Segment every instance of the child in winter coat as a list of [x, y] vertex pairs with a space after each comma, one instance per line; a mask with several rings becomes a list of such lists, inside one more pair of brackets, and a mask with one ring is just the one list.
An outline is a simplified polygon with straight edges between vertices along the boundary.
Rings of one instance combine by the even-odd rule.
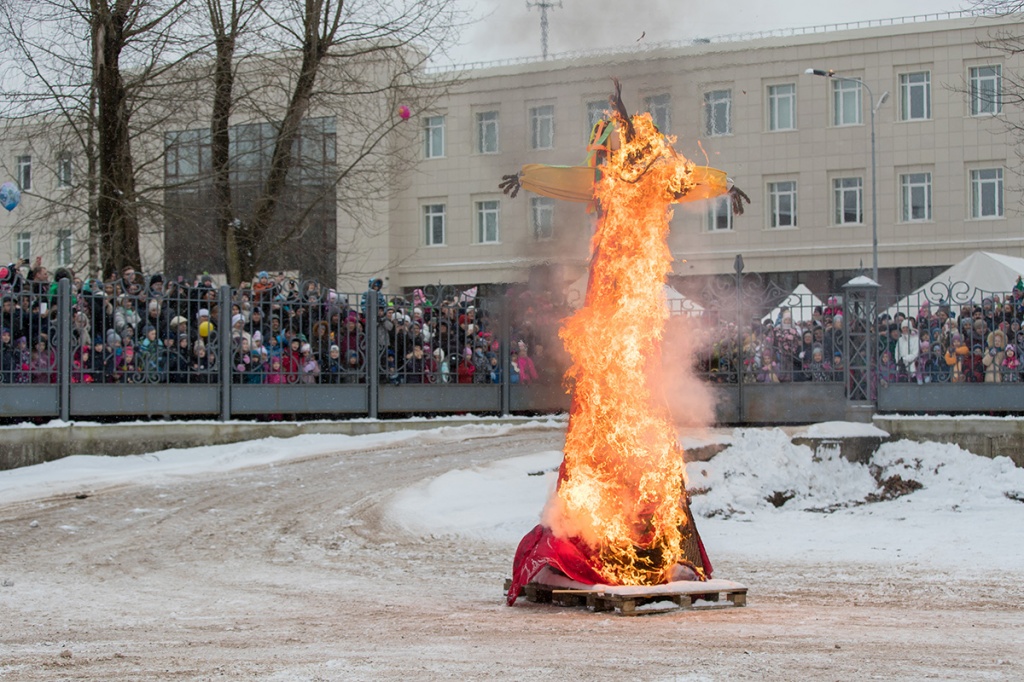
[[945, 356], [945, 360], [950, 373], [950, 381], [959, 383], [966, 380], [964, 372], [965, 365], [971, 351], [968, 348], [962, 337], [959, 333], [952, 333], [951, 340]]
[[879, 362], [878, 372], [880, 385], [884, 387], [897, 382], [897, 367], [891, 353], [887, 347], [882, 352]]
[[1007, 344], [1004, 351], [1004, 357], [1000, 368], [1001, 378], [1002, 382], [1020, 382], [1020, 362], [1017, 356], [1016, 346], [1013, 344]]

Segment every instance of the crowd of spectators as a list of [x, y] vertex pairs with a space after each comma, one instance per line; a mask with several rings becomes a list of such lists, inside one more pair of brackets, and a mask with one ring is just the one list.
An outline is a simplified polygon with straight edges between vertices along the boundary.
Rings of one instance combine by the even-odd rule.
[[[385, 295], [382, 279], [372, 279], [362, 294], [343, 294], [313, 281], [300, 282], [281, 273], [259, 272], [254, 279], [233, 290], [226, 302], [210, 275], [167, 281], [159, 274], [145, 275], [128, 266], [110, 280], [82, 279], [65, 267], [50, 273], [38, 260], [32, 265], [24, 261], [0, 268], [0, 381], [7, 383], [53, 383], [57, 381], [59, 338], [57, 282], [66, 278], [71, 284], [71, 381], [78, 383], [216, 383], [224, 376], [239, 384], [346, 384], [367, 382], [367, 317], [371, 295], [377, 299], [377, 340], [379, 381], [394, 384], [496, 384], [504, 381], [495, 316], [475, 290], [415, 290], [412, 295]], [[1023, 376], [1018, 352], [1024, 342], [1024, 284], [1020, 280], [1011, 292], [958, 306], [923, 303], [914, 316], [901, 312], [879, 315], [872, 331], [878, 338], [878, 371], [873, 384], [951, 382], [1018, 382]], [[782, 308], [775, 319], [756, 320], [741, 332], [727, 314], [707, 318], [696, 368], [715, 383], [843, 382], [849, 369], [844, 354], [846, 327], [840, 302], [834, 296], [795, 322], [793, 309]], [[507, 293], [510, 336], [508, 382], [559, 384], [566, 361], [553, 333], [570, 309], [524, 287]], [[230, 305], [230, 329], [220, 331], [221, 305]], [[221, 359], [230, 359], [223, 373]]]
[[[1024, 344], [1024, 281], [1019, 277], [1013, 289], [1005, 294], [992, 293], [975, 302], [958, 304], [922, 302], [915, 313], [899, 311], [877, 315], [871, 334], [877, 337], [878, 369], [874, 384], [882, 387], [895, 383], [951, 383], [1018, 382], [1024, 379], [1024, 369], [1020, 361], [1020, 349]], [[831, 296], [826, 305], [810, 306], [808, 319], [794, 323], [793, 309], [781, 308], [777, 318], [753, 322], [750, 329], [741, 333], [733, 322], [717, 319], [705, 330], [708, 351], [699, 357], [698, 369], [716, 383], [836, 382], [843, 382], [849, 367], [844, 355], [846, 327], [840, 302]]]
[[[300, 282], [281, 273], [259, 272], [252, 282], [231, 290], [230, 330], [220, 331], [222, 296], [210, 275], [167, 281], [159, 274], [145, 276], [129, 266], [110, 280], [82, 279], [64, 267], [51, 274], [38, 260], [31, 268], [25, 261], [0, 268], [0, 380], [6, 383], [52, 383], [56, 381], [59, 326], [57, 318], [57, 280], [68, 279], [71, 284], [72, 383], [207, 383], [219, 381], [221, 357], [230, 357], [230, 381], [243, 384], [282, 383], [325, 384], [366, 383], [368, 295], [377, 297], [377, 341], [380, 381], [395, 384], [451, 383], [460, 384], [501, 383], [503, 370], [493, 317], [477, 296], [455, 291], [434, 303], [419, 290], [413, 298], [381, 294], [382, 280], [372, 279], [366, 293], [346, 295], [312, 281]], [[544, 340], [526, 321], [512, 335], [508, 382], [525, 384], [560, 380], [547, 358]], [[230, 344], [230, 352], [222, 356], [221, 339]], [[526, 316], [540, 312], [528, 306]], [[519, 298], [530, 303], [528, 291]]]

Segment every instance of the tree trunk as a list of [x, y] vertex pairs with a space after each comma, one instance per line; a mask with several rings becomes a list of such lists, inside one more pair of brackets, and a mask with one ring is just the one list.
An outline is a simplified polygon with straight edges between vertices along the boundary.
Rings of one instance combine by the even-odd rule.
[[101, 239], [106, 248], [102, 255], [102, 271], [108, 277], [127, 266], [141, 267], [138, 218], [135, 208], [135, 185], [129, 131], [130, 108], [119, 64], [120, 53], [124, 45], [125, 7], [118, 5], [116, 15], [101, 0], [93, 0], [93, 33], [96, 52], [95, 76], [98, 105], [99, 194], [97, 202], [97, 217]]
[[222, 32], [217, 36], [214, 81], [214, 96], [211, 120], [211, 154], [213, 170], [213, 188], [217, 206], [216, 224], [221, 238], [228, 282], [237, 287], [243, 279], [237, 240], [240, 224], [235, 218], [230, 181], [230, 116], [232, 111], [234, 78], [233, 64], [235, 44], [234, 35], [227, 35]]

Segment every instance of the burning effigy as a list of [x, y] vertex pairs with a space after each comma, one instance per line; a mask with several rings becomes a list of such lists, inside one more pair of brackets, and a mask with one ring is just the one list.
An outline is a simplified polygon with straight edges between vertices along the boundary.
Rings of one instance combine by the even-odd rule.
[[583, 307], [565, 321], [559, 333], [573, 362], [564, 376], [572, 396], [566, 443], [555, 492], [542, 513], [542, 522], [525, 536], [517, 548], [507, 600], [512, 606], [524, 587], [546, 568], [584, 585], [651, 586], [682, 580], [704, 581], [711, 577], [712, 566], [695, 527], [686, 496], [685, 460], [659, 379], [662, 374], [661, 343], [668, 315], [662, 290], [673, 260], [667, 243], [673, 204], [711, 198], [731, 192], [735, 212], [741, 213], [746, 194], [734, 189], [723, 171], [694, 164], [673, 149], [674, 138], [660, 133], [648, 112], [630, 116], [623, 105], [617, 80], [606, 126], [594, 126], [587, 167], [525, 166], [520, 173], [505, 177], [501, 187], [513, 196], [521, 188], [553, 197], [597, 202], [597, 222], [591, 245], [590, 275]]

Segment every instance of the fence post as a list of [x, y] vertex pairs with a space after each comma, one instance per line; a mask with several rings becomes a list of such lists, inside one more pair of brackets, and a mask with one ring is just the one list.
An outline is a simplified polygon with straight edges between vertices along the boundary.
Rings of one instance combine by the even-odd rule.
[[511, 322], [509, 318], [512, 307], [506, 295], [497, 299], [499, 318], [500, 357], [499, 361], [501, 368], [500, 413], [504, 417], [510, 416], [511, 400], [511, 386], [510, 377], [511, 363], [510, 359], [511, 331]]
[[[65, 277], [58, 281], [58, 314], [59, 336], [58, 362], [59, 406], [60, 419], [65, 422], [70, 421], [71, 348], [71, 318], [72, 314], [71, 303], [71, 281]], [[85, 339], [82, 343], [90, 343], [92, 339]]]
[[368, 417], [372, 419], [378, 419], [379, 381], [380, 374], [379, 367], [378, 311], [380, 304], [380, 293], [371, 287], [366, 292], [366, 323], [365, 332], [367, 385], [368, 397]]
[[849, 376], [846, 382], [847, 402], [846, 414], [848, 420], [869, 422], [876, 408], [877, 386], [878, 339], [875, 326], [877, 315], [878, 284], [871, 278], [861, 275], [844, 285], [844, 359]]
[[744, 262], [741, 254], [737, 254], [734, 260], [735, 284], [734, 319], [736, 330], [737, 365], [736, 369], [737, 383], [737, 418], [741, 423], [745, 422], [744, 388], [745, 378], [744, 374], [745, 366], [743, 343], [744, 334], [742, 289]]
[[218, 295], [218, 303], [219, 307], [217, 323], [218, 356], [221, 403], [220, 421], [228, 421], [231, 417], [231, 389], [232, 385], [231, 350], [231, 287], [226, 284], [220, 287]]

